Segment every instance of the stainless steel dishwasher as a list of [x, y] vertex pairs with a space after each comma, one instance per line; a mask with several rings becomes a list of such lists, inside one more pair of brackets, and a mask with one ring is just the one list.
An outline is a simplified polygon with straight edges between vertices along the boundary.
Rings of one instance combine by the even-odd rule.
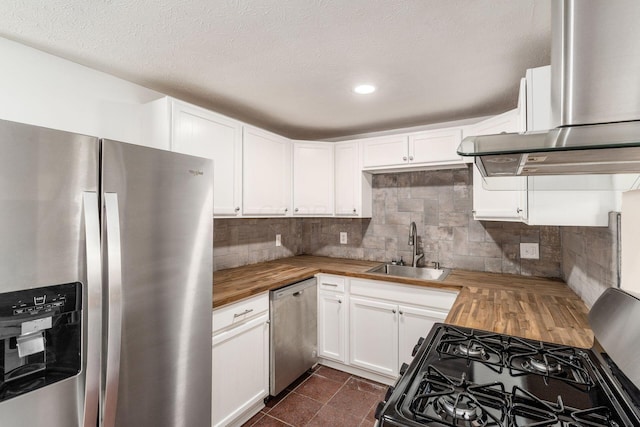
[[271, 321], [270, 334], [270, 395], [275, 396], [283, 390], [317, 362], [317, 279], [312, 278], [277, 289], [270, 292], [270, 317]]

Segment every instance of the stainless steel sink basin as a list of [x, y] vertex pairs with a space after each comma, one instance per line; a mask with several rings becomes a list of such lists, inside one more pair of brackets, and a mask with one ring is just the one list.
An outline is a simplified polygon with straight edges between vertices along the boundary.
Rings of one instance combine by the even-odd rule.
[[413, 278], [436, 281], [441, 281], [445, 279], [449, 273], [451, 269], [444, 268], [436, 269], [432, 268], [404, 266], [391, 264], [383, 264], [366, 271], [369, 273], [375, 273], [393, 276]]

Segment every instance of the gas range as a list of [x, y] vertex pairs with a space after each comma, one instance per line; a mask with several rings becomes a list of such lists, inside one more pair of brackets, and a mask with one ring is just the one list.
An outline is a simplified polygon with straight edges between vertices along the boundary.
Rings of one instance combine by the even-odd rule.
[[[413, 427], [429, 426], [474, 427], [515, 427], [530, 426], [561, 427], [640, 426], [640, 398], [637, 385], [627, 378], [600, 345], [598, 332], [607, 329], [599, 319], [593, 324], [601, 311], [610, 309], [611, 297], [606, 304], [599, 302], [595, 304], [590, 317], [596, 336], [594, 348], [588, 350], [444, 324], [436, 324], [427, 337], [416, 346], [412, 363], [401, 370], [403, 374], [378, 407], [376, 417], [380, 426]], [[639, 332], [635, 331], [628, 338], [637, 351]], [[616, 294], [613, 299], [616, 304], [628, 294], [612, 289]], [[631, 305], [637, 308], [640, 317], [640, 300], [635, 299]], [[627, 328], [640, 330], [640, 323], [630, 323]], [[632, 368], [632, 378], [636, 378], [637, 368]], [[610, 331], [603, 341], [611, 342]]]

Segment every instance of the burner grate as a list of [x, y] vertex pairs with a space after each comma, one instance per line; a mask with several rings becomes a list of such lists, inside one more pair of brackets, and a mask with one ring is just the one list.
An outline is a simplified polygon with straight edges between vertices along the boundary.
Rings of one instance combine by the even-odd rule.
[[465, 376], [455, 380], [448, 377], [430, 365], [422, 378], [416, 394], [411, 401], [410, 408], [415, 420], [425, 423], [434, 422], [453, 427], [505, 427], [507, 402], [500, 396], [504, 396], [504, 387], [499, 383], [476, 385], [467, 382]]
[[575, 386], [584, 391], [588, 390], [594, 386], [594, 381], [582, 361], [587, 357], [578, 349], [565, 346], [531, 342], [515, 337], [508, 337], [505, 349], [507, 365], [512, 376], [518, 376], [532, 374], [544, 376], [546, 382], [548, 378], [554, 378]]
[[456, 327], [446, 327], [446, 332], [441, 338], [436, 350], [440, 358], [462, 358], [467, 359], [468, 363], [475, 361], [481, 362], [496, 372], [502, 372], [504, 362], [503, 353], [504, 349], [500, 334], [480, 333], [473, 330], [469, 332], [464, 332]]

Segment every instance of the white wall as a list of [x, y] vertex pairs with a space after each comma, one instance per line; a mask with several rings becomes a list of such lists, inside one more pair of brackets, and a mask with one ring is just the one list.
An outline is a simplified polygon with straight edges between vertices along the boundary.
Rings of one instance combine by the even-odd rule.
[[626, 290], [640, 294], [640, 189], [623, 193], [622, 198], [621, 233], [621, 287]]
[[8, 40], [0, 38], [0, 119], [13, 121], [134, 143], [138, 143], [140, 139], [140, 126], [141, 104], [163, 96], [156, 92], [115, 77]]

